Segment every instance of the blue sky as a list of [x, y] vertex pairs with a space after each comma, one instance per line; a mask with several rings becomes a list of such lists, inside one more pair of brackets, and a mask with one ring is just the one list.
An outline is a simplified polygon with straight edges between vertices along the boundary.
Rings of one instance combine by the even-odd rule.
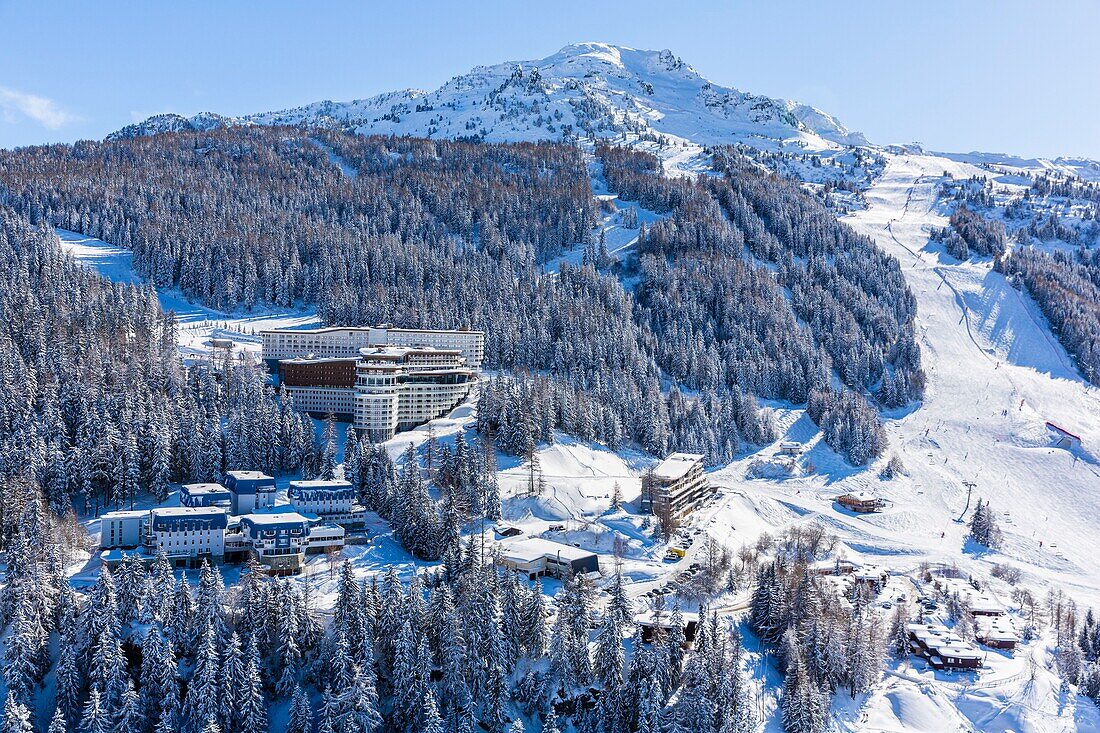
[[642, 48], [669, 48], [718, 84], [814, 104], [881, 143], [921, 141], [929, 148], [952, 151], [987, 150], [1036, 156], [1075, 155], [1100, 159], [1100, 95], [1096, 91], [1100, 54], [1100, 1], [1064, 0], [1057, 2], [759, 2], [463, 2], [177, 2], [0, 2], [0, 147], [98, 137], [156, 112], [241, 114], [283, 108], [322, 99], [348, 100], [404, 87], [432, 88], [477, 64], [542, 57], [573, 41], [599, 40]]

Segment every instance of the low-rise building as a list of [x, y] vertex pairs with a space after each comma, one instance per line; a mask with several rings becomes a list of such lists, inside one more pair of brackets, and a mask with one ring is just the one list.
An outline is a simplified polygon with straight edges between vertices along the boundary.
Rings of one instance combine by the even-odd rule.
[[226, 511], [219, 507], [159, 507], [150, 510], [144, 533], [143, 546], [151, 554], [163, 553], [177, 566], [196, 567], [205, 559], [215, 563], [223, 560], [225, 533], [228, 523]]
[[704, 456], [700, 454], [674, 453], [668, 457], [651, 472], [644, 475], [642, 483], [641, 506], [642, 511], [647, 511], [665, 520], [681, 518], [692, 511], [696, 506], [714, 493], [714, 489], [710, 484], [703, 469]]
[[502, 565], [516, 572], [522, 573], [533, 579], [546, 575], [561, 578], [567, 578], [579, 573], [592, 574], [599, 574], [599, 560], [596, 554], [574, 546], [535, 537], [525, 537], [511, 539], [497, 543], [497, 555]]
[[115, 511], [104, 513], [100, 518], [100, 548], [138, 548], [142, 543], [142, 524], [148, 517], [148, 510], [133, 510], [131, 511]]
[[[643, 643], [651, 643], [659, 631], [666, 633], [675, 627], [673, 623], [674, 614], [669, 610], [659, 610], [653, 609], [635, 615], [634, 622], [641, 632]], [[682, 625], [681, 627], [686, 643], [693, 643], [698, 629], [699, 617], [697, 613], [680, 611]]]
[[881, 511], [885, 505], [883, 501], [870, 492], [863, 490], [859, 490], [839, 495], [836, 500], [838, 504], [852, 511], [859, 513], [872, 513]]
[[779, 444], [777, 452], [780, 455], [785, 455], [795, 457], [800, 456], [804, 451], [804, 447], [802, 443], [790, 441], [784, 441]]
[[202, 507], [215, 506], [230, 509], [232, 504], [232, 493], [219, 483], [195, 483], [181, 485], [179, 495], [181, 505], [189, 507]]
[[977, 626], [975, 637], [979, 642], [990, 648], [1013, 650], [1019, 642], [1019, 636], [1010, 620], [1005, 616], [993, 616], [979, 619]]
[[985, 616], [995, 617], [1002, 616], [1008, 612], [1006, 606], [989, 591], [976, 589], [966, 579], [942, 576], [935, 578], [934, 585], [949, 595], [957, 595], [972, 616], [976, 617]]
[[972, 644], [940, 625], [913, 623], [906, 625], [912, 652], [927, 659], [931, 665], [937, 669], [952, 670], [973, 670], [981, 667], [984, 662], [984, 654]]
[[346, 533], [345, 528], [339, 524], [327, 522], [311, 522], [307, 544], [305, 550], [307, 554], [312, 554], [342, 549], [345, 543]]
[[231, 513], [235, 515], [243, 515], [273, 506], [276, 490], [276, 485], [273, 477], [258, 471], [228, 471], [225, 477], [225, 486], [231, 494]]

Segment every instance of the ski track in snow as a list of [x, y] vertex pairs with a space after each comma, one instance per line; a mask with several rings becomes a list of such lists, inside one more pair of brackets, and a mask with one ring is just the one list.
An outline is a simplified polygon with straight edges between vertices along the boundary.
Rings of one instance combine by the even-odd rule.
[[[157, 296], [163, 311], [175, 313], [178, 330], [177, 339], [181, 356], [187, 361], [208, 358], [212, 353], [210, 339], [214, 337], [233, 341], [236, 352], [251, 352], [258, 356], [260, 349], [259, 331], [274, 328], [309, 328], [322, 325], [313, 308], [258, 308], [253, 311], [224, 312], [193, 303], [178, 290], [157, 289]], [[83, 234], [57, 228], [56, 232], [60, 240], [62, 248], [76, 259], [114, 282], [136, 285], [144, 283], [144, 278], [133, 269], [132, 251]]]

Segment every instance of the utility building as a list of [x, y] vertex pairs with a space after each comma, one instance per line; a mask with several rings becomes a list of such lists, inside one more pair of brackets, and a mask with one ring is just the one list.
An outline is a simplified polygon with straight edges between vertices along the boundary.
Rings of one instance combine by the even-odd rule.
[[503, 566], [526, 575], [531, 579], [547, 575], [560, 578], [567, 578], [579, 573], [588, 574], [599, 574], [599, 560], [596, 554], [574, 546], [534, 537], [518, 539], [511, 539], [498, 544], [498, 556]]

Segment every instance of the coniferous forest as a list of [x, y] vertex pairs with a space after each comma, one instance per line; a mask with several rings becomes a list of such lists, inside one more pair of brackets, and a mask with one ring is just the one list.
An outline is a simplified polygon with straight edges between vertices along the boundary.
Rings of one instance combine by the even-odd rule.
[[[600, 146], [595, 158], [611, 190], [661, 216], [621, 261], [602, 255], [575, 266], [555, 259], [575, 247], [593, 247], [602, 211], [592, 194], [587, 161], [577, 148], [558, 144], [493, 144], [345, 135], [285, 128], [232, 128], [0, 151], [0, 366], [7, 386], [0, 399], [0, 535], [6, 557], [0, 619], [10, 630], [2, 667], [7, 691], [4, 730], [205, 732], [266, 730], [276, 707], [293, 733], [522, 731], [508, 710], [539, 718], [545, 731], [734, 733], [755, 729], [758, 712], [744, 674], [740, 633], [704, 612], [692, 652], [686, 652], [679, 624], [643, 646], [620, 582], [602, 610], [583, 576], [564, 583], [550, 608], [541, 590], [494, 568], [459, 531], [468, 520], [501, 516], [493, 449], [522, 456], [562, 431], [616, 448], [630, 443], [657, 455], [688, 449], [717, 464], [778, 437], [766, 400], [806, 406], [830, 445], [855, 465], [873, 461], [886, 447], [877, 411], [921, 399], [924, 378], [913, 334], [914, 302], [894, 261], [831, 216], [819, 200], [730, 152], [716, 157], [716, 174], [693, 180], [665, 176], [652, 155]], [[350, 437], [343, 470], [364, 505], [390, 523], [399, 542], [416, 558], [442, 561], [440, 572], [406, 581], [358, 582], [345, 565], [330, 623], [300, 586], [250, 569], [228, 590], [216, 568], [204, 567], [194, 588], [161, 558], [148, 570], [128, 560], [114, 573], [104, 569], [86, 595], [73, 591], [64, 570], [83, 539], [77, 518], [167, 495], [172, 481], [215, 481], [232, 468], [332, 477], [336, 452], [331, 425], [319, 441], [311, 424], [246, 361], [184, 371], [178, 359], [173, 317], [161, 311], [153, 287], [112, 284], [63, 254], [53, 226], [78, 231], [133, 250], [134, 267], [153, 284], [225, 310], [312, 305], [331, 323], [483, 328], [488, 366], [498, 373], [480, 389], [477, 426], [484, 444], [448, 447], [429, 486], [411, 449], [398, 468], [381, 447]], [[783, 650], [792, 731], [817, 731], [825, 696], [841, 687], [863, 691], [879, 669], [882, 642], [860, 610], [822, 617], [851, 646], [827, 675], [813, 666], [814, 644], [794, 640], [812, 620], [798, 608], [765, 623], [756, 607], [781, 602], [806, 582], [804, 562], [779, 559], [760, 573], [752, 623], [765, 642]], [[809, 584], [812, 603], [830, 600]]]
[[[553, 278], [545, 276], [545, 265], [568, 249], [586, 244], [599, 217], [584, 158], [576, 148], [558, 144], [497, 144], [356, 136], [282, 128], [230, 128], [203, 133], [173, 133], [116, 141], [35, 147], [0, 153], [3, 201], [32, 221], [79, 231], [133, 250], [135, 267], [159, 287], [176, 287], [191, 298], [221, 309], [314, 303], [328, 322], [351, 324], [392, 322], [421, 327], [477, 326], [486, 330], [486, 365], [514, 372], [549, 374], [555, 395], [587, 396], [596, 410], [557, 406], [557, 425], [608, 443], [631, 440], [657, 455], [678, 449], [703, 452], [712, 464], [730, 459], [743, 445], [771, 440], [766, 421], [743, 418], [755, 398], [807, 403], [812, 393], [833, 390], [831, 374], [852, 394], [838, 401], [847, 429], [827, 432], [828, 443], [855, 463], [865, 463], [883, 450], [872, 402], [892, 408], [921, 398], [924, 378], [911, 328], [915, 307], [896, 263], [832, 217], [819, 200], [730, 152], [715, 164], [725, 174], [695, 181], [665, 177], [652, 155], [607, 146], [596, 151], [611, 189], [665, 217], [640, 233], [636, 249], [616, 266], [562, 264]], [[356, 172], [353, 179], [328, 159], [331, 154]], [[703, 399], [682, 400], [676, 388], [702, 394]]]

